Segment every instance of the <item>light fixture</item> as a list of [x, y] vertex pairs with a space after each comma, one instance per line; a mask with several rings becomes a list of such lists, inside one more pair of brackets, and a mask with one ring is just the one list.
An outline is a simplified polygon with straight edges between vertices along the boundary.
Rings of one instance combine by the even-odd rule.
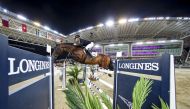
[[158, 43], [165, 43], [167, 41], [163, 40], [162, 41], [158, 41]]
[[182, 19], [182, 17], [177, 17], [177, 19]]
[[170, 40], [170, 42], [177, 42], [179, 40]]
[[166, 17], [167, 20], [171, 19], [169, 18], [171, 17]]
[[47, 26], [42, 27], [46, 30], [50, 31], [51, 29]]
[[56, 34], [58, 34], [58, 32], [54, 30], [53, 32]]
[[9, 10], [3, 9], [3, 12], [7, 13], [8, 11]]
[[22, 20], [26, 21], [27, 19], [27, 18], [21, 15], [17, 15], [17, 19], [18, 17], [21, 21]]
[[153, 44], [153, 42], [152, 41], [148, 41], [148, 42], [145, 43], [147, 44]]
[[101, 23], [96, 26], [98, 27], [103, 27], [105, 25]]
[[125, 24], [127, 21], [127, 19], [121, 19], [117, 22], [120, 24]]
[[114, 21], [110, 20], [109, 19], [106, 23], [107, 26], [113, 26], [114, 25]]
[[188, 17], [184, 17], [184, 20], [188, 20], [189, 18]]
[[138, 45], [142, 45], [144, 43], [142, 42], [137, 42], [134, 44]]
[[118, 44], [118, 46], [123, 46], [123, 44]]
[[127, 20], [129, 21], [127, 22], [132, 22], [139, 21], [139, 18], [132, 18]]
[[163, 17], [157, 17], [158, 20], [163, 20], [165, 18]]
[[38, 22], [33, 22], [33, 24], [39, 27], [42, 25]]
[[78, 30], [78, 32], [86, 31], [84, 30], [86, 29], [82, 29]]
[[153, 17], [148, 17], [150, 18], [144, 18], [144, 20], [155, 20], [157, 18]]
[[93, 26], [89, 26], [91, 27], [87, 27], [86, 30], [94, 29], [93, 28]]
[[108, 45], [112, 47], [116, 45], [113, 44]]

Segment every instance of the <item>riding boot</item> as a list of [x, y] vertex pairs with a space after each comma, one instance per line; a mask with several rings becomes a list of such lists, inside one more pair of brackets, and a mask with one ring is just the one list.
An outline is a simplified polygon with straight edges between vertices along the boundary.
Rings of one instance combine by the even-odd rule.
[[93, 57], [89, 50], [85, 49], [86, 54], [90, 56], [91, 57]]

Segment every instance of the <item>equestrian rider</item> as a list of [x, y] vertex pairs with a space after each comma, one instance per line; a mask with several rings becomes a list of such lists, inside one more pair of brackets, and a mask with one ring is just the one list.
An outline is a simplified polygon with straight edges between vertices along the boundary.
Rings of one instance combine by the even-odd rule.
[[85, 52], [89, 55], [92, 56], [92, 54], [88, 51], [91, 50], [93, 48], [94, 44], [93, 42], [85, 40], [80, 38], [80, 35], [76, 35], [74, 39], [74, 45], [84, 47], [85, 48]]

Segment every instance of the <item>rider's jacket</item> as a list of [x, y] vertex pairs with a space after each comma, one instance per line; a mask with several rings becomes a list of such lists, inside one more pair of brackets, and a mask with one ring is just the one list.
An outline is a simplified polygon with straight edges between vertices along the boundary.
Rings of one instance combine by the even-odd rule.
[[79, 45], [83, 47], [85, 47], [92, 42], [90, 42], [90, 41], [78, 38], [76, 38], [75, 41], [74, 45], [75, 43], [75, 45]]

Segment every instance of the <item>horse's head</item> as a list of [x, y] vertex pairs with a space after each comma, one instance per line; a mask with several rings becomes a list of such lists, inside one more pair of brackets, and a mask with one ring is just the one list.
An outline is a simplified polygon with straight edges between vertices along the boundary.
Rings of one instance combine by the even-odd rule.
[[60, 56], [62, 56], [66, 53], [72, 53], [73, 47], [74, 49], [74, 45], [71, 43], [60, 43], [62, 44], [57, 44], [53, 51], [52, 55], [54, 60], [54, 61]]
[[58, 57], [59, 56], [60, 56], [62, 52], [61, 45], [62, 44], [57, 44], [53, 51], [52, 56], [54, 60], [55, 61]]

